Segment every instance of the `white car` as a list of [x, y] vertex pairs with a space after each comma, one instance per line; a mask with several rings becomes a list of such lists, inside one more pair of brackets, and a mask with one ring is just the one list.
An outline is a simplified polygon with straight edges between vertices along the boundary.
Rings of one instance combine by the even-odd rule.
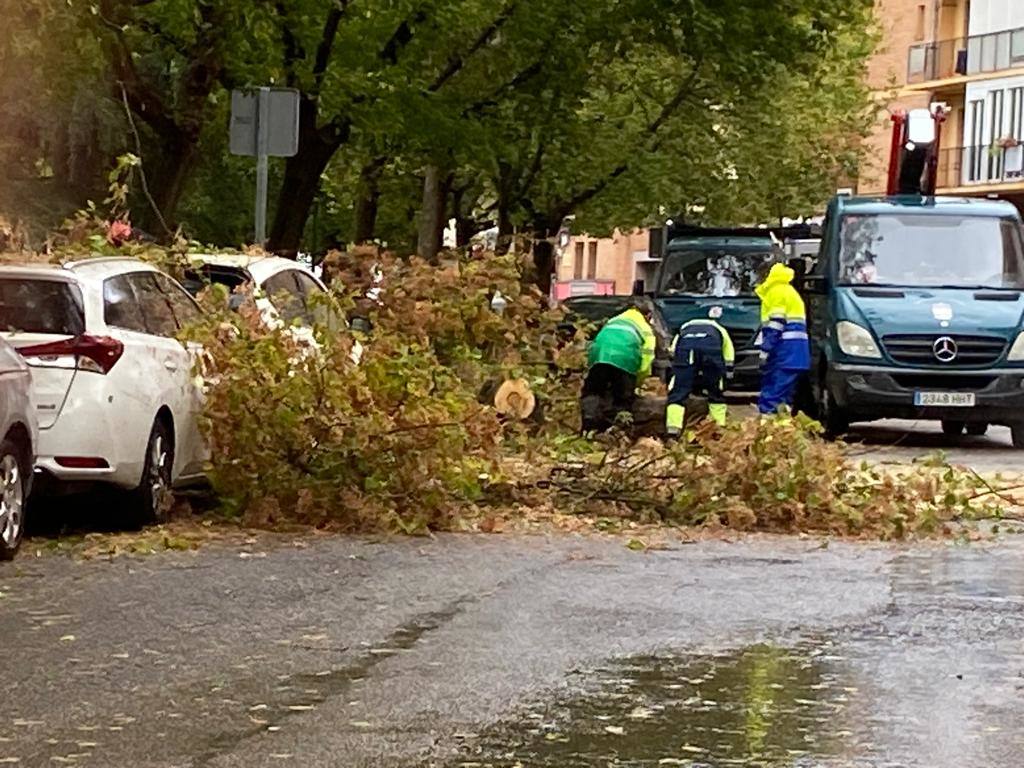
[[184, 286], [194, 296], [208, 284], [220, 284], [233, 291], [237, 288], [252, 286], [257, 307], [269, 323], [309, 327], [315, 322], [327, 322], [329, 309], [320, 298], [328, 292], [325, 286], [312, 272], [299, 262], [275, 256], [252, 256], [244, 254], [189, 254], [187, 258], [190, 264], [185, 273]]
[[122, 258], [95, 258], [60, 266], [34, 265], [0, 267], [0, 334], [17, 350], [31, 368], [40, 431], [36, 462], [37, 479], [62, 491], [100, 483], [128, 490], [132, 518], [141, 523], [161, 520], [168, 511], [172, 485], [202, 477], [207, 453], [197, 425], [203, 397], [192, 371], [199, 348], [188, 349], [174, 337], [180, 329], [201, 317], [199, 306], [177, 282], [148, 263]]
[[[267, 326], [271, 328], [286, 328], [293, 338], [310, 350], [320, 349], [312, 330], [314, 324], [336, 331], [348, 327], [345, 319], [336, 313], [326, 298], [328, 292], [325, 284], [300, 262], [274, 256], [253, 256], [245, 254], [188, 254], [190, 266], [185, 269], [184, 286], [194, 296], [208, 285], [219, 284], [233, 292], [238, 288], [251, 289], [255, 304]], [[353, 364], [359, 365], [363, 352], [362, 344], [355, 339], [349, 357]], [[232, 298], [241, 300], [242, 294], [234, 294]]]
[[20, 546], [25, 528], [26, 501], [30, 491], [33, 475], [34, 450], [38, 442], [37, 416], [31, 401], [31, 375], [28, 366], [11, 346], [0, 340], [0, 451], [0, 560], [12, 559]]

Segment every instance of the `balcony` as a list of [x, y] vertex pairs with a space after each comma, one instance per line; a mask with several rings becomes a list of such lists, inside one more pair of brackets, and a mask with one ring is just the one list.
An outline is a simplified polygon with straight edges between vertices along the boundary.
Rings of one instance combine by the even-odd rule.
[[909, 48], [907, 80], [908, 85], [944, 80], [960, 76], [969, 77], [981, 74], [1024, 67], [1024, 27], [987, 34], [918, 44]]
[[1013, 146], [991, 145], [953, 147], [940, 150], [937, 171], [937, 187], [940, 191], [953, 188], [988, 187], [1013, 184], [1018, 185], [1024, 184], [1024, 143]]

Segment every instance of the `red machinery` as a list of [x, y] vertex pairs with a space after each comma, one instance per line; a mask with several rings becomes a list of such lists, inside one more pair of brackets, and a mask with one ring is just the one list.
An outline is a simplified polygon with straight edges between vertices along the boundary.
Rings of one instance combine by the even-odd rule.
[[942, 126], [949, 111], [945, 104], [935, 104], [929, 109], [916, 109], [909, 112], [899, 111], [892, 115], [893, 127], [888, 174], [887, 195], [914, 195], [931, 196], [935, 194]]

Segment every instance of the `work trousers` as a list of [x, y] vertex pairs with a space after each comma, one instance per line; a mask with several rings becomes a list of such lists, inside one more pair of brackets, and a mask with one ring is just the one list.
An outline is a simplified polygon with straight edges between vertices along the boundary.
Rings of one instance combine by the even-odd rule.
[[588, 372], [581, 395], [581, 404], [582, 426], [584, 432], [597, 431], [606, 431], [612, 427], [620, 413], [632, 413], [635, 400], [636, 376], [614, 366], [598, 362]]

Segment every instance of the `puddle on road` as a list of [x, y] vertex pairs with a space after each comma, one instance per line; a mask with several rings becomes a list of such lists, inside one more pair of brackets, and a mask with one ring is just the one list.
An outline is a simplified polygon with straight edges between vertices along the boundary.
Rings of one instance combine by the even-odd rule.
[[818, 765], [814, 760], [842, 752], [848, 732], [844, 730], [847, 704], [854, 691], [830, 665], [829, 657], [819, 648], [786, 648], [755, 646], [727, 655], [677, 658], [637, 657], [590, 672], [582, 679], [588, 695], [529, 708], [520, 722], [483, 734], [452, 765], [456, 766], [555, 766], [565, 768], [600, 766], [687, 766], [705, 768], [723, 766], [757, 766], [765, 768]]

